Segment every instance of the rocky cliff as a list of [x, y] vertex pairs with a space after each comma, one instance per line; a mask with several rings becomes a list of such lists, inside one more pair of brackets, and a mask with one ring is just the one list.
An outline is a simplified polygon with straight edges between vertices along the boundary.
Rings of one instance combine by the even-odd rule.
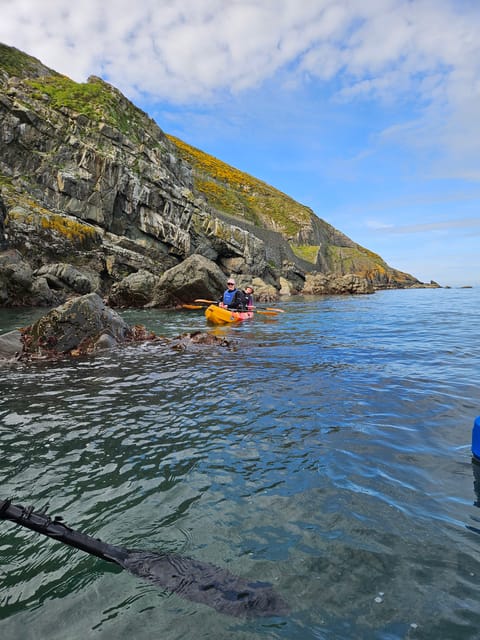
[[356, 284], [364, 280], [366, 288], [421, 286], [413, 276], [392, 269], [377, 255], [359, 246], [306, 208], [275, 189], [164, 133], [151, 118], [128, 101], [119, 91], [95, 76], [80, 85], [48, 68], [39, 61], [11, 47], [0, 44], [0, 305], [57, 304], [73, 293], [97, 292], [117, 304], [170, 304], [183, 300], [178, 290], [169, 289], [167, 275], [195, 255], [207, 271], [216, 267], [212, 296], [218, 292], [225, 274], [235, 274], [241, 282], [255, 280], [260, 289], [265, 285], [268, 298], [277, 293], [302, 292], [308, 274], [318, 272], [333, 277], [351, 274]]

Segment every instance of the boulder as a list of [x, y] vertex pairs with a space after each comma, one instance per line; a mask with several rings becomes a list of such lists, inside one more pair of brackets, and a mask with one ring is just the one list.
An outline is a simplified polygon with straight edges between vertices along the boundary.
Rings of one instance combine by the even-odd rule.
[[286, 278], [280, 277], [279, 280], [280, 285], [280, 289], [279, 294], [282, 296], [291, 296], [293, 292], [293, 288], [292, 285]]
[[105, 345], [105, 336], [109, 336], [108, 345], [111, 346], [128, 341], [132, 336], [132, 331], [128, 324], [114, 311], [108, 308], [97, 294], [92, 293], [71, 300], [49, 312], [31, 326], [23, 330], [24, 355], [39, 357], [55, 357], [74, 352], [89, 352], [95, 350], [97, 342], [101, 340], [100, 344]]
[[[53, 306], [65, 300], [65, 290], [59, 293], [50, 287], [46, 277], [34, 271], [25, 258], [14, 248], [0, 253], [0, 304], [7, 306]], [[61, 288], [59, 284], [57, 289]]]
[[140, 270], [137, 272], [129, 275], [113, 285], [108, 296], [108, 303], [115, 307], [142, 307], [152, 302], [153, 293], [160, 280], [160, 278], [145, 270]]
[[14, 250], [5, 250], [0, 255], [0, 300], [4, 305], [13, 299], [17, 299], [20, 306], [24, 298], [30, 296], [33, 282], [33, 273], [31, 268], [28, 263], [24, 260], [18, 251]]
[[341, 276], [315, 273], [313, 274], [307, 274], [302, 292], [303, 295], [334, 295], [357, 294], [367, 294], [374, 293], [374, 286], [366, 279], [353, 274], [348, 274]]
[[226, 287], [227, 277], [217, 264], [201, 255], [194, 254], [176, 266], [166, 271], [161, 277], [154, 291], [151, 306], [167, 307], [191, 301], [197, 298], [219, 299]]
[[254, 299], [259, 302], [273, 302], [279, 299], [278, 292], [276, 288], [272, 285], [265, 282], [259, 278], [253, 278], [252, 283], [254, 290]]
[[53, 291], [49, 286], [46, 278], [42, 277], [36, 277], [33, 282], [30, 294], [31, 306], [48, 307], [53, 307], [64, 301], [63, 295]]
[[88, 275], [78, 269], [67, 263], [53, 263], [41, 267], [33, 273], [36, 276], [43, 276], [52, 289], [68, 289], [71, 291], [82, 295], [96, 290], [100, 285], [98, 276]]

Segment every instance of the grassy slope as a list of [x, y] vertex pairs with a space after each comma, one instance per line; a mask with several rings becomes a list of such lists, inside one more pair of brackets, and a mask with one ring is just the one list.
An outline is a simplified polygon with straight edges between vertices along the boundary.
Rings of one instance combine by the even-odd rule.
[[172, 136], [166, 135], [177, 148], [182, 158], [195, 168], [195, 186], [207, 199], [211, 206], [230, 215], [242, 218], [254, 224], [282, 232], [286, 237], [296, 235], [303, 226], [308, 225], [313, 214], [311, 210], [271, 186]]

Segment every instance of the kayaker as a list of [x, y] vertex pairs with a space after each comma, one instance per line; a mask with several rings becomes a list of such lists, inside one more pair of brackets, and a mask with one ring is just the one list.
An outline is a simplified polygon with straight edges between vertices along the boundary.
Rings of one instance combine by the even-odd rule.
[[254, 291], [253, 286], [249, 285], [245, 288], [244, 292], [245, 298], [245, 302], [247, 310], [252, 310], [254, 306], [254, 302], [253, 295]]
[[222, 299], [219, 303], [219, 306], [223, 308], [235, 308], [236, 295], [239, 290], [236, 288], [236, 284], [234, 278], [229, 278], [227, 282], [227, 288], [224, 293]]
[[244, 291], [236, 287], [235, 279], [234, 281], [231, 277], [227, 282], [227, 289], [224, 293], [221, 301], [219, 304], [220, 307], [241, 311], [252, 310], [253, 306], [253, 287], [249, 284]]

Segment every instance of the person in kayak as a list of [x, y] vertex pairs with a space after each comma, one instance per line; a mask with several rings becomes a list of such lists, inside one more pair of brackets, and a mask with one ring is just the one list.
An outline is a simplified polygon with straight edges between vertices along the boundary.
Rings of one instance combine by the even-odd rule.
[[245, 288], [244, 292], [245, 300], [245, 305], [247, 310], [252, 310], [254, 306], [254, 302], [253, 295], [254, 291], [253, 286], [249, 285]]
[[238, 299], [236, 302], [237, 294], [239, 291], [236, 287], [235, 279], [229, 278], [227, 282], [227, 288], [224, 293], [222, 299], [219, 303], [219, 306], [223, 308], [237, 308], [233, 305], [238, 304]]
[[219, 307], [235, 310], [246, 310], [248, 305], [246, 293], [240, 289], [237, 288], [234, 278], [229, 278], [227, 282], [227, 289], [224, 293], [222, 299], [219, 303]]

